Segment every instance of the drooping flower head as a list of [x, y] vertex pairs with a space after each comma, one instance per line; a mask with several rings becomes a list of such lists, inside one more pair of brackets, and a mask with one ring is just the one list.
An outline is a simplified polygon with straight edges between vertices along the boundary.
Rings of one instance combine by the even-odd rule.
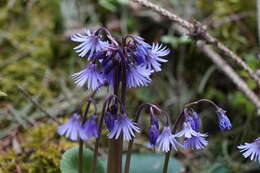
[[177, 150], [177, 146], [182, 146], [175, 138], [176, 136], [172, 134], [171, 129], [169, 126], [165, 126], [160, 134], [157, 139], [157, 141], [158, 149], [163, 151], [166, 152], [170, 151], [170, 147], [172, 147], [176, 152]]
[[89, 63], [86, 68], [79, 72], [73, 74], [72, 77], [72, 78], [78, 87], [82, 87], [86, 82], [88, 84], [88, 88], [94, 90], [100, 85], [105, 82], [105, 80], [101, 71], [98, 69], [97, 64], [95, 64]]
[[145, 66], [145, 67], [153, 72], [153, 71], [157, 72], [162, 70], [161, 69], [160, 67], [162, 62], [166, 62], [168, 61], [160, 57], [162, 57], [168, 55], [170, 52], [170, 50], [160, 44], [156, 43], [153, 43], [152, 46], [145, 42], [141, 37], [133, 36], [135, 43], [135, 59], [138, 63], [140, 66], [140, 64]]
[[199, 132], [200, 128], [200, 118], [198, 113], [192, 110], [184, 109], [184, 113], [186, 118], [186, 121], [189, 122], [189, 123], [191, 127], [194, 131]]
[[145, 62], [145, 66], [146, 65], [148, 69], [153, 70], [156, 72], [161, 71], [161, 64], [159, 63], [166, 62], [168, 61], [160, 57], [162, 57], [168, 55], [170, 52], [170, 50], [165, 47], [162, 46], [162, 44], [154, 43], [153, 42], [151, 50], [149, 50], [149, 55], [146, 60]]
[[151, 115], [150, 121], [150, 125], [148, 133], [149, 143], [149, 147], [154, 147], [156, 145], [157, 139], [159, 135], [159, 123], [157, 118], [153, 115]]
[[230, 130], [232, 127], [232, 125], [229, 119], [226, 115], [226, 112], [228, 112], [220, 108], [216, 111], [218, 119], [218, 124], [221, 131], [228, 130]]
[[246, 143], [243, 145], [238, 146], [238, 150], [239, 148], [240, 152], [242, 152], [244, 157], [246, 158], [250, 158], [251, 161], [255, 161], [259, 163], [260, 163], [260, 138], [257, 138], [254, 142], [250, 143]]
[[115, 123], [115, 117], [112, 113], [108, 112], [105, 112], [104, 118], [105, 122], [105, 124], [108, 130], [111, 131], [113, 130]]
[[140, 63], [144, 63], [145, 61], [145, 59], [148, 55], [149, 57], [149, 52], [152, 47], [152, 46], [144, 41], [144, 39], [138, 36], [130, 36], [133, 38], [134, 42], [135, 53], [136, 57], [135, 57], [136, 59], [135, 60]]
[[159, 128], [159, 122], [157, 118], [153, 115], [151, 115], [150, 122], [150, 124], [154, 125], [153, 124], [157, 127], [158, 130]]
[[197, 150], [203, 149], [208, 145], [208, 141], [203, 137], [207, 137], [206, 136], [202, 137], [203, 136], [193, 136], [190, 138], [186, 138], [184, 141], [184, 145], [183, 143], [184, 149], [188, 149]]
[[122, 114], [118, 116], [114, 123], [114, 126], [110, 133], [108, 134], [108, 138], [113, 139], [111, 138], [118, 139], [120, 135], [123, 135], [124, 140], [128, 141], [135, 137], [135, 133], [139, 133], [140, 132], [139, 127], [136, 126], [138, 125], [131, 120], [130, 120], [126, 114]]
[[67, 138], [68, 138], [73, 141], [78, 141], [80, 139], [84, 140], [88, 140], [88, 137], [84, 130], [83, 126], [81, 126], [80, 117], [80, 115], [76, 113], [74, 113], [69, 121], [62, 125], [58, 127], [57, 132], [59, 135], [64, 136]]
[[80, 57], [84, 57], [87, 55], [89, 59], [92, 59], [94, 55], [98, 52], [105, 50], [108, 46], [108, 43], [104, 41], [101, 40], [99, 35], [95, 32], [89, 31], [91, 30], [86, 30], [84, 34], [79, 34], [79, 33], [72, 35], [71, 40], [75, 42], [79, 42], [81, 44], [74, 48], [79, 55]]
[[157, 125], [152, 124], [151, 126], [150, 124], [148, 135], [150, 146], [155, 146], [159, 135], [159, 131], [157, 127], [155, 126]]
[[[72, 40], [81, 44], [75, 48], [76, 52], [82, 57], [88, 57], [89, 63], [85, 69], [77, 73], [73, 74], [73, 79], [77, 86], [82, 87], [86, 82], [89, 89], [95, 90], [97, 86], [105, 81], [108, 81], [110, 87], [114, 87], [118, 81], [122, 81], [128, 88], [145, 86], [151, 83], [150, 75], [154, 72], [161, 71], [160, 64], [162, 62], [166, 62], [166, 60], [160, 58], [169, 54], [169, 50], [165, 47], [159, 44], [153, 44], [152, 46], [144, 41], [144, 39], [138, 36], [133, 36], [129, 35], [124, 37], [123, 38], [122, 44], [117, 43], [115, 40], [107, 30], [103, 28], [100, 28], [95, 31], [87, 31], [84, 35], [80, 34], [75, 34], [72, 36]], [[102, 37], [101, 31], [105, 31], [106, 36]], [[126, 40], [131, 37], [131, 40]], [[105, 38], [106, 40], [102, 39]]]
[[185, 121], [183, 124], [183, 129], [174, 136], [179, 137], [185, 137], [184, 144], [185, 149], [189, 149], [187, 148], [189, 147], [194, 150], [201, 149], [205, 148], [206, 147], [208, 143], [205, 138], [206, 136], [207, 138], [207, 134], [203, 134], [195, 131], [192, 127], [189, 121]]
[[147, 86], [151, 81], [150, 77], [151, 71], [147, 69], [143, 66], [137, 66], [133, 65], [135, 66], [129, 66], [129, 67], [127, 71], [127, 87], [129, 88], [133, 88], [143, 86]]
[[83, 126], [85, 132], [89, 139], [93, 138], [94, 137], [98, 138], [99, 135], [98, 130], [98, 122], [97, 115], [95, 114], [91, 116], [90, 116]]

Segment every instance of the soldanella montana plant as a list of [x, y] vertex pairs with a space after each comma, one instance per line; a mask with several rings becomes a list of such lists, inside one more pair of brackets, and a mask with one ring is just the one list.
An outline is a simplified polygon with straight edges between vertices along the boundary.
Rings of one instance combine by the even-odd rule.
[[[147, 143], [147, 147], [157, 152], [166, 152], [164, 164], [163, 172], [167, 173], [169, 158], [171, 150], [177, 151], [180, 149], [202, 150], [209, 144], [207, 138], [209, 134], [201, 131], [201, 125], [202, 121], [199, 113], [195, 111], [195, 106], [201, 103], [207, 103], [215, 108], [216, 123], [221, 131], [229, 130], [233, 127], [227, 115], [227, 111], [217, 105], [213, 101], [206, 99], [202, 99], [186, 104], [173, 123], [168, 113], [160, 108], [156, 105], [149, 103], [143, 103], [138, 107], [135, 115], [129, 115], [126, 110], [128, 104], [126, 100], [128, 89], [137, 87], [148, 86], [152, 81], [151, 75], [162, 70], [161, 64], [168, 62], [164, 57], [170, 54], [170, 50], [165, 46], [159, 43], [148, 44], [144, 39], [139, 36], [131, 35], [126, 35], [122, 37], [120, 42], [115, 38], [111, 34], [106, 28], [99, 28], [95, 30], [86, 30], [84, 33], [72, 35], [71, 40], [78, 44], [74, 49], [86, 64], [85, 68], [71, 76], [76, 86], [81, 87], [87, 86], [88, 90], [94, 91], [90, 96], [86, 97], [72, 114], [71, 118], [64, 124], [59, 126], [57, 130], [58, 134], [71, 140], [79, 142], [79, 161], [78, 172], [83, 173], [83, 167], [84, 161], [82, 155], [84, 141], [96, 139], [93, 159], [92, 160], [92, 173], [96, 172], [98, 149], [101, 141], [105, 136], [100, 133], [106, 128], [106, 136], [109, 140], [109, 146], [107, 170], [108, 173], [122, 173], [122, 161], [123, 141], [129, 141], [124, 172], [128, 173], [131, 157], [132, 146], [134, 142], [134, 138], [142, 132], [147, 130], [148, 138]], [[245, 157], [250, 157], [251, 160], [260, 161], [260, 141], [258, 137], [254, 142], [238, 146], [239, 149], [243, 152]], [[107, 87], [112, 93], [108, 93], [103, 101], [103, 105], [99, 112], [95, 97], [96, 93]], [[143, 113], [145, 109], [148, 110], [148, 116], [149, 123], [147, 128], [141, 127], [139, 121], [141, 115], [147, 115]], [[89, 109], [92, 104], [94, 107], [94, 112], [89, 116]]]

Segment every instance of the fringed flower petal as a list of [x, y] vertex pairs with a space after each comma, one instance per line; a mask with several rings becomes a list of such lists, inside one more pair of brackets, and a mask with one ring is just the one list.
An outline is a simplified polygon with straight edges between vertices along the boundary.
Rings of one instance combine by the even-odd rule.
[[128, 141], [135, 137], [135, 133], [139, 133], [140, 131], [140, 130], [137, 126], [137, 124], [130, 120], [127, 116], [128, 115], [123, 114], [119, 116], [117, 120], [115, 120], [115, 122], [114, 126], [112, 130], [108, 135], [108, 138], [113, 139], [111, 138], [118, 139], [121, 134], [123, 135], [124, 140]]

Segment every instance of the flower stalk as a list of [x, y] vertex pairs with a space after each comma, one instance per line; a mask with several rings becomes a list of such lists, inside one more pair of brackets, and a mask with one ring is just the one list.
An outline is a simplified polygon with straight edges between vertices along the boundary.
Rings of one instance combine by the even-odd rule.
[[[117, 96], [115, 95], [109, 95], [105, 100], [105, 102], [104, 102], [101, 114], [101, 116], [99, 124], [98, 133], [101, 134], [103, 122], [104, 120], [105, 112], [108, 106], [112, 99], [116, 99], [116, 101], [120, 103], [121, 105], [121, 103]], [[92, 173], [96, 173], [96, 166], [98, 153], [98, 149], [101, 137], [100, 134], [99, 136], [96, 140], [95, 145], [94, 154], [92, 162]]]
[[[84, 143], [82, 139], [79, 139], [79, 164], [78, 173], [83, 173], [83, 166], [84, 162], [83, 155], [83, 147]], [[91, 102], [90, 99], [88, 102], [82, 118], [82, 125], [85, 123], [90, 106]]]
[[[128, 148], [126, 156], [125, 166], [124, 173], [129, 173], [131, 158], [132, 151], [132, 147], [134, 142], [134, 137], [133, 139], [129, 141]], [[153, 112], [152, 108], [156, 108], [154, 109], [161, 111], [158, 107], [152, 104], [148, 103], [143, 103], [138, 109], [136, 113], [136, 116], [134, 122], [137, 123], [138, 123], [141, 113], [146, 107], [150, 107], [150, 113], [153, 114]]]
[[[171, 154], [172, 147], [171, 149], [170, 147], [170, 151], [169, 151], [165, 154], [165, 158], [163, 168], [163, 173], [167, 173], [168, 171], [168, 167]], [[175, 134], [177, 130], [179, 123], [180, 125], [183, 120], [183, 110], [178, 116], [174, 123], [172, 132]]]

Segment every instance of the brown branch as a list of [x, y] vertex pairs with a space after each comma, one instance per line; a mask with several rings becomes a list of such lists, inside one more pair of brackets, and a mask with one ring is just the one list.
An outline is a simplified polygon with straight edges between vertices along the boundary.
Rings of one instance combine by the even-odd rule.
[[209, 57], [218, 67], [220, 69], [226, 74], [226, 76], [230, 78], [231, 80], [248, 98], [256, 107], [259, 111], [260, 109], [260, 101], [256, 94], [251, 90], [245, 81], [239, 77], [232, 67], [223, 60], [220, 55], [215, 52], [212, 48], [201, 41], [198, 41], [197, 43], [197, 47]]
[[192, 21], [188, 21], [182, 18], [174, 13], [167, 10], [153, 3], [146, 0], [130, 0], [132, 1], [142, 5], [147, 8], [151, 9], [156, 12], [163, 16], [168, 18], [172, 21], [175, 22], [181, 26], [186, 29], [191, 37], [192, 38], [196, 40], [204, 40], [205, 42], [214, 46], [223, 53], [227, 56], [234, 60], [237, 64], [245, 70], [254, 81], [256, 81], [257, 85], [260, 86], [260, 79], [256, 74], [242, 59], [242, 58], [237, 55], [223, 44], [216, 38], [211, 35], [207, 30], [205, 26], [204, 26], [199, 22], [194, 20]]

